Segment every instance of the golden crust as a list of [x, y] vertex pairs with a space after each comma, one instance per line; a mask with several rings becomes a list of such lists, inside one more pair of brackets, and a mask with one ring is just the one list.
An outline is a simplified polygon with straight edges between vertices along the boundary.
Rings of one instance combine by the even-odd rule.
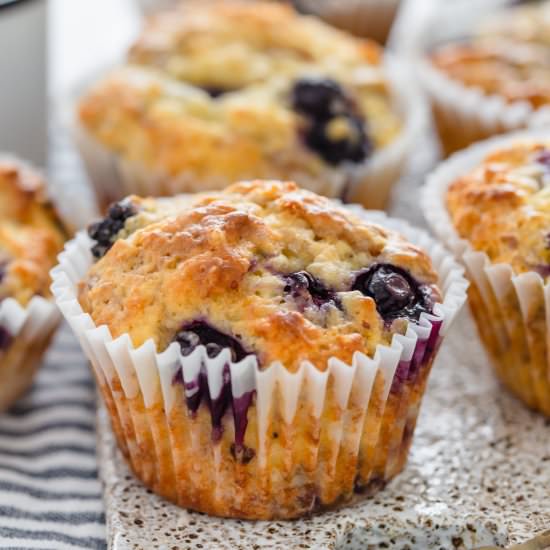
[[[238, 179], [299, 177], [300, 184], [324, 194], [335, 195], [331, 188], [342, 178], [341, 171], [305, 145], [302, 137], [305, 120], [290, 105], [290, 92], [294, 82], [302, 76], [329, 77], [339, 82], [353, 98], [357, 108], [367, 122], [368, 135], [374, 148], [382, 148], [392, 142], [399, 132], [400, 123], [394, 111], [381, 64], [381, 51], [375, 44], [350, 37], [312, 18], [300, 16], [286, 6], [240, 2], [192, 2], [176, 10], [151, 18], [129, 54], [129, 65], [113, 72], [91, 89], [80, 102], [78, 116], [85, 130], [110, 150], [126, 159], [171, 178], [183, 175], [204, 181], [204, 188], [221, 188]], [[219, 97], [211, 98], [207, 89], [230, 90]]]
[[[306, 358], [323, 371], [330, 356], [350, 363], [354, 353], [360, 351], [372, 356], [378, 344], [389, 344], [393, 333], [405, 330], [406, 319], [398, 319], [389, 327], [378, 313], [373, 299], [350, 289], [357, 272], [374, 264], [393, 264], [406, 270], [438, 300], [437, 279], [428, 256], [395, 233], [358, 219], [326, 199], [300, 189], [293, 183], [252, 181], [235, 184], [223, 192], [198, 195], [191, 206], [182, 206], [178, 214], [162, 215], [171, 199], [165, 199], [154, 214], [154, 200], [133, 201], [144, 208], [144, 212], [129, 220], [110, 251], [91, 268], [80, 289], [79, 301], [98, 325], [106, 324], [115, 338], [127, 332], [136, 346], [152, 337], [159, 350], [166, 348], [184, 324], [203, 319], [224, 333], [238, 335], [244, 346], [255, 352], [264, 367], [279, 360], [292, 371]], [[331, 301], [320, 306], [292, 298], [286, 289], [288, 273], [308, 271], [339, 297], [341, 308]]]
[[25, 306], [34, 295], [49, 296], [50, 280], [49, 271], [56, 263], [56, 258], [63, 246], [65, 234], [55, 213], [46, 196], [45, 182], [39, 175], [28, 168], [12, 161], [0, 161], [0, 262], [2, 273], [0, 280], [0, 299], [12, 297]]
[[475, 249], [486, 252], [492, 261], [511, 264], [516, 273], [535, 270], [545, 278], [550, 275], [550, 142], [526, 140], [489, 154], [478, 167], [456, 180], [449, 188], [447, 195], [447, 206], [454, 225], [460, 236], [469, 240]]
[[471, 39], [464, 42], [445, 45], [435, 51], [431, 59], [436, 67], [467, 86], [478, 87], [486, 93], [498, 95], [509, 102], [526, 101], [536, 108], [550, 104], [550, 1], [536, 6], [525, 6], [504, 11], [501, 15], [489, 19], [475, 32]]

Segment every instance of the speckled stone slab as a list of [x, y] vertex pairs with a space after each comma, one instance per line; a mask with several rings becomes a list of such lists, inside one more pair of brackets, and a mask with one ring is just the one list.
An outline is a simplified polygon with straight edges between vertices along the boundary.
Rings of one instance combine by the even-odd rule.
[[105, 411], [100, 408], [98, 429], [101, 475], [104, 483], [109, 546], [112, 550], [277, 549], [369, 550], [378, 548], [431, 550], [467, 549], [490, 544], [504, 545], [523, 541], [550, 527], [550, 422], [526, 409], [498, 385], [491, 371], [474, 329], [469, 313], [464, 311], [441, 351], [431, 376], [407, 469], [376, 496], [347, 508], [292, 522], [247, 522], [218, 519], [180, 509], [148, 492], [130, 473], [114, 443]]

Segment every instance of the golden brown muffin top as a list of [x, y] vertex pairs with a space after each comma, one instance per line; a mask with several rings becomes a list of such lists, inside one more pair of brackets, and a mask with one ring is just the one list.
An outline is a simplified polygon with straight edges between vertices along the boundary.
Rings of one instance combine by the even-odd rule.
[[526, 101], [536, 108], [550, 104], [550, 2], [544, 2], [538, 5], [518, 7], [506, 10], [501, 14], [485, 21], [470, 39], [460, 42], [447, 44], [435, 50], [431, 59], [436, 67], [445, 72], [452, 78], [472, 87], [478, 87], [486, 93], [500, 96], [509, 102], [518, 101]]
[[493, 262], [510, 264], [516, 273], [536, 271], [546, 279], [550, 274], [550, 141], [524, 140], [490, 153], [479, 166], [455, 181], [449, 188], [447, 195], [447, 206], [454, 225], [459, 235], [469, 241], [474, 249], [486, 252]]
[[394, 107], [381, 59], [381, 50], [376, 44], [350, 37], [314, 18], [297, 15], [289, 6], [255, 2], [185, 2], [178, 9], [156, 15], [148, 20], [139, 39], [129, 53], [127, 66], [112, 72], [94, 86], [80, 102], [78, 115], [83, 127], [105, 146], [128, 159], [172, 177], [185, 173], [216, 188], [238, 179], [273, 178], [284, 179], [300, 173], [312, 189], [330, 195], [331, 181], [340, 178], [342, 166], [360, 164], [374, 151], [390, 144], [400, 132], [401, 123]]
[[47, 199], [45, 183], [41, 176], [27, 167], [14, 161], [0, 159], [0, 300], [13, 296], [24, 307], [34, 295], [49, 296], [50, 281], [49, 271], [56, 263], [57, 254], [61, 251], [65, 238], [65, 233], [53, 208]]
[[177, 340], [186, 354], [200, 344], [207, 344], [207, 351], [216, 355], [220, 347], [232, 347], [236, 361], [254, 353], [263, 367], [280, 360], [288, 369], [295, 370], [305, 358], [324, 371], [331, 356], [350, 363], [357, 350], [372, 356], [378, 344], [389, 344], [394, 333], [405, 331], [409, 319], [417, 319], [422, 311], [432, 311], [434, 303], [441, 300], [429, 256], [394, 232], [360, 219], [326, 199], [286, 182], [256, 181], [235, 184], [224, 191], [199, 195], [178, 203], [132, 197], [113, 207], [108, 217], [91, 228], [90, 233], [96, 240], [94, 251], [100, 258], [80, 285], [79, 302], [98, 325], [106, 324], [115, 338], [127, 332], [136, 346], [152, 338], [160, 351]]
[[246, 86], [271, 80], [275, 76], [290, 78], [308, 68], [317, 67], [345, 74], [364, 65], [378, 65], [381, 59], [381, 49], [376, 43], [357, 39], [328, 25], [313, 17], [300, 16], [289, 6], [269, 2], [261, 4], [237, 0], [213, 1], [196, 0], [181, 3], [177, 9], [160, 13], [147, 19], [142, 33], [130, 51], [129, 59], [131, 63], [155, 67], [174, 78], [203, 88], [217, 89], [223, 91], [238, 90]]

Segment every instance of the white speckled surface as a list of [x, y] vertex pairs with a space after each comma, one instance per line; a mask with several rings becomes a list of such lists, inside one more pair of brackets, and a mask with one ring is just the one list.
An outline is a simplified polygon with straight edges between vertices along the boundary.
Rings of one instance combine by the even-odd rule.
[[[99, 411], [98, 426], [101, 473], [104, 482], [109, 546], [112, 550], [278, 549], [365, 550], [384, 548], [400, 550], [436, 550], [469, 549], [478, 546], [522, 542], [550, 526], [549, 484], [550, 474], [550, 422], [526, 409], [497, 384], [466, 309], [453, 328], [436, 361], [424, 401], [408, 466], [404, 472], [377, 496], [344, 509], [293, 522], [245, 522], [212, 518], [180, 509], [149, 493], [129, 472], [114, 443], [105, 412]], [[419, 150], [410, 177], [401, 183], [391, 214], [422, 225], [418, 207], [418, 186], [423, 174], [434, 160], [433, 148], [429, 142]]]

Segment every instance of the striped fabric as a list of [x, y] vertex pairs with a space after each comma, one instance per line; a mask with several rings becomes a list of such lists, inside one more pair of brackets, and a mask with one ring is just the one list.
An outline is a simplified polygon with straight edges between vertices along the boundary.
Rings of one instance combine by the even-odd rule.
[[51, 550], [80, 549], [106, 549], [104, 514], [100, 483], [97, 477], [95, 422], [95, 391], [92, 377], [77, 343], [69, 329], [64, 326], [58, 333], [55, 344], [50, 350], [31, 391], [7, 413], [0, 416], [0, 549], [47, 549]]

